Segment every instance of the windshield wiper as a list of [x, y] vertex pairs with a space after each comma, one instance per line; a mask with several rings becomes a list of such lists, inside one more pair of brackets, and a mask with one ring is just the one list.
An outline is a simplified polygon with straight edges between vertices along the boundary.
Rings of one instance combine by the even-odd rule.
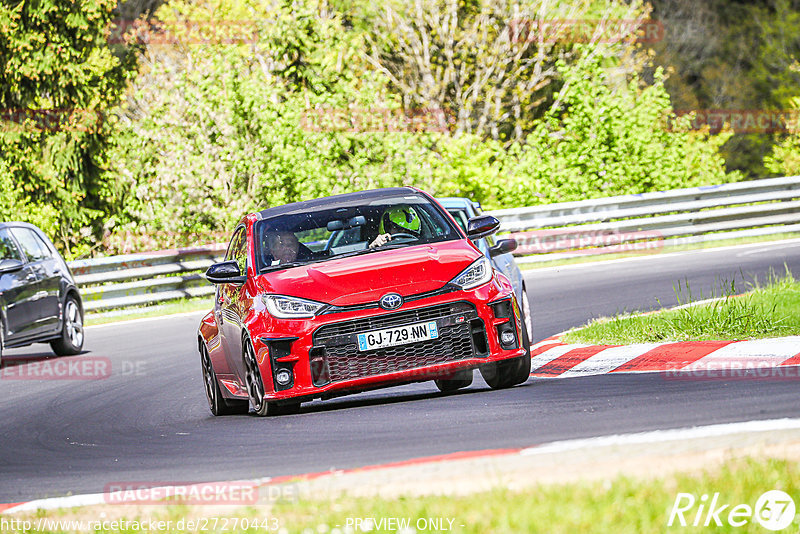
[[276, 265], [265, 266], [258, 272], [262, 273], [294, 267], [304, 265], [309, 263], [313, 263], [313, 261], [296, 261], [292, 262], [281, 263]]
[[405, 247], [410, 245], [410, 240], [405, 242], [399, 242], [391, 243], [393, 242], [388, 242], [382, 245], [375, 247], [370, 250], [384, 250], [395, 249]]
[[369, 248], [365, 249], [359, 250], [338, 254], [325, 259], [338, 259], [356, 256], [368, 253], [377, 250], [374, 248], [372, 249]]

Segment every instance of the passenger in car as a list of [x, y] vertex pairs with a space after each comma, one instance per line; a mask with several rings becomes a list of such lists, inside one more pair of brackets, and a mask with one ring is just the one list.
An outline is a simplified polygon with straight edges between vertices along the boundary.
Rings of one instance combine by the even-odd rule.
[[265, 258], [267, 265], [278, 265], [298, 261], [302, 261], [310, 258], [312, 253], [306, 246], [300, 243], [294, 233], [289, 231], [273, 231], [265, 233], [265, 245], [264, 249], [270, 256]]

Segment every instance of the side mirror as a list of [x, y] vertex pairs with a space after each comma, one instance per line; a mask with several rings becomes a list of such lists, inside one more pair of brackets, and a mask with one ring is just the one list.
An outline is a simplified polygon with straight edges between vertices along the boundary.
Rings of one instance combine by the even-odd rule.
[[208, 281], [214, 284], [232, 283], [237, 284], [244, 284], [248, 278], [241, 273], [238, 263], [234, 260], [230, 260], [211, 265], [205, 275]]
[[467, 235], [469, 239], [474, 240], [486, 237], [496, 232], [500, 225], [499, 220], [493, 216], [489, 215], [482, 215], [469, 219], [467, 226]]
[[0, 274], [13, 272], [22, 269], [24, 263], [17, 259], [4, 259], [0, 261]]
[[493, 247], [489, 248], [489, 253], [491, 257], [512, 252], [517, 249], [518, 244], [516, 239], [503, 239], [498, 241]]

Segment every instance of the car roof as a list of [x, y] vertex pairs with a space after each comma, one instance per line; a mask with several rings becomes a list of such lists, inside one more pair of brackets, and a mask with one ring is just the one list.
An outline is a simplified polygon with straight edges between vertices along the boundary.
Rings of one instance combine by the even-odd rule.
[[438, 196], [436, 200], [445, 208], [467, 208], [468, 206], [479, 207], [480, 203], [476, 202], [464, 197], [450, 197], [438, 198]]
[[0, 228], [21, 227], [28, 228], [35, 231], [39, 234], [43, 234], [42, 230], [38, 227], [32, 224], [24, 222], [18, 221], [6, 221], [4, 222], [0, 222]]
[[401, 194], [411, 194], [418, 195], [423, 194], [420, 190], [410, 187], [395, 187], [370, 190], [352, 193], [348, 193], [292, 203], [265, 209], [257, 213], [259, 219], [271, 218], [277, 216], [309, 212], [319, 208], [334, 209], [338, 207], [347, 207], [360, 204], [366, 201], [378, 200], [384, 198], [388, 198]]

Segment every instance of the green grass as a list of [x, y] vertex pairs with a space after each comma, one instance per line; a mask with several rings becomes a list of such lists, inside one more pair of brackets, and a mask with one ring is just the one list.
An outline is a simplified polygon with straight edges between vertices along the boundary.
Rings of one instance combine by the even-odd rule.
[[161, 305], [141, 306], [127, 308], [100, 312], [90, 312], [86, 314], [85, 321], [86, 326], [97, 325], [142, 318], [155, 317], [173, 314], [197, 311], [207, 311], [212, 309], [214, 302], [213, 297], [200, 297], [196, 298], [190, 298], [171, 301]]
[[[680, 473], [654, 479], [635, 478], [622, 476], [603, 481], [533, 486], [519, 491], [500, 489], [463, 496], [438, 496], [387, 498], [370, 497], [358, 498], [344, 496], [329, 500], [305, 499], [277, 503], [270, 509], [253, 507], [216, 513], [216, 517], [223, 516], [253, 519], [271, 517], [276, 519], [281, 531], [289, 533], [317, 533], [348, 532], [345, 527], [355, 518], [393, 518], [407, 520], [414, 526], [420, 520], [453, 520], [451, 532], [468, 534], [507, 533], [651, 533], [674, 532], [686, 533], [729, 532], [733, 533], [768, 532], [751, 517], [745, 525], [737, 528], [727, 525], [727, 514], [735, 505], [744, 504], [754, 509], [760, 495], [769, 490], [783, 490], [797, 501], [800, 496], [800, 467], [797, 462], [770, 458], [728, 460], [716, 469], [693, 474]], [[702, 495], [712, 496], [719, 491], [718, 505], [731, 504], [719, 515], [724, 526], [702, 526], [706, 514], [701, 515], [700, 526], [692, 527]], [[678, 493], [691, 493], [697, 500], [695, 506], [683, 514], [688, 526], [683, 528], [676, 520], [672, 527], [667, 526]], [[13, 516], [21, 519], [82, 517], [86, 520], [97, 519], [99, 511], [90, 507], [80, 514], [69, 511], [40, 512], [36, 514]], [[185, 516], [196, 516], [188, 506], [166, 506], [158, 512], [158, 518], [175, 520]], [[797, 532], [799, 513], [793, 524], [781, 532]], [[250, 529], [246, 532], [278, 532], [273, 529]], [[146, 520], [150, 518], [133, 516], [127, 519]], [[227, 532], [245, 532], [241, 529], [228, 529]], [[100, 529], [96, 532], [119, 532]], [[388, 531], [375, 528], [371, 532]]]
[[580, 256], [578, 257], [532, 263], [517, 263], [522, 270], [578, 264], [589, 263], [619, 259], [631, 258], [697, 250], [711, 249], [721, 247], [774, 242], [800, 238], [800, 233], [789, 233], [780, 237], [772, 236], [764, 236], [723, 240], [719, 241], [667, 247], [656, 250], [623, 252]]
[[[783, 277], [771, 276], [764, 287], [756, 286], [753, 290], [742, 295], [736, 295], [735, 283], [722, 283], [718, 292], [708, 297], [718, 299], [711, 303], [668, 310], [646, 315], [628, 315], [597, 319], [582, 328], [568, 332], [562, 339], [568, 343], [613, 344], [699, 340], [735, 340], [800, 335], [800, 284], [788, 270]], [[686, 304], [703, 300], [704, 296], [695, 297], [686, 285], [680, 283], [676, 288], [679, 304]]]
[[[781, 489], [792, 495], [798, 496], [800, 468], [797, 463], [780, 460], [757, 460], [749, 459], [728, 463], [716, 472], [709, 472], [693, 476], [681, 474], [655, 480], [618, 477], [612, 481], [541, 486], [517, 492], [503, 489], [461, 497], [437, 497], [386, 499], [338, 499], [326, 507], [312, 501], [279, 505], [273, 513], [284, 520], [289, 532], [301, 532], [308, 528], [320, 533], [346, 524], [348, 517], [385, 517], [408, 518], [413, 522], [421, 518], [454, 518], [453, 533], [564, 533], [587, 532], [610, 533], [708, 532], [708, 528], [667, 528], [669, 514], [678, 492], [693, 493], [698, 497], [718, 491], [723, 494], [725, 502], [755, 504], [758, 497], [766, 490]], [[745, 528], [724, 530], [728, 532], [764, 532], [759, 525], [749, 525]]]

